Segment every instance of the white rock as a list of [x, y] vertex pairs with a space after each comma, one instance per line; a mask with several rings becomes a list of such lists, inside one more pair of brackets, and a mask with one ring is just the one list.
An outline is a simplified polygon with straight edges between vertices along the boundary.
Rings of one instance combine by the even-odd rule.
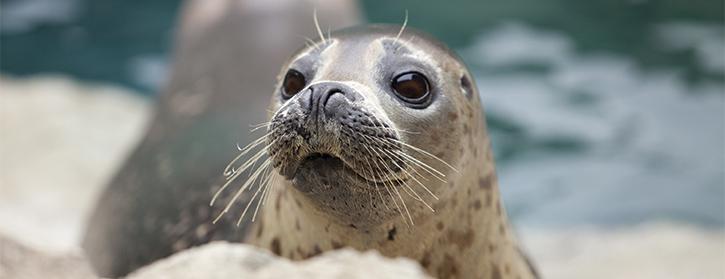
[[244, 244], [234, 244], [223, 242], [214, 242], [206, 245], [184, 251], [140, 269], [131, 274], [128, 278], [138, 279], [181, 278], [254, 278], [258, 279], [275, 278], [392, 278], [398, 279], [413, 278], [429, 278], [418, 264], [411, 260], [402, 258], [394, 259], [385, 258], [375, 251], [362, 252], [346, 249], [329, 252], [305, 261], [294, 262], [284, 258], [277, 257], [265, 250]]

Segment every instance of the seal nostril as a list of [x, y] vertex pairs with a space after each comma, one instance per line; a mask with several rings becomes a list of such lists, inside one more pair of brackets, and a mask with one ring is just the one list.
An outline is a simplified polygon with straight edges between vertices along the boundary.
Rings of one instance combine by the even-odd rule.
[[327, 104], [330, 99], [334, 97], [332, 96], [339, 94], [344, 96], [345, 95], [344, 92], [338, 89], [332, 89], [326, 94], [325, 98], [326, 97], [323, 101], [322, 105], [323, 107], [327, 107]]

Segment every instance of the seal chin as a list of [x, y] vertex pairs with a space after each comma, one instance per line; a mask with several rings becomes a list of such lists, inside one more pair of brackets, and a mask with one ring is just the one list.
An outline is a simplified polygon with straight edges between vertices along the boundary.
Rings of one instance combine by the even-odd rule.
[[303, 192], [310, 192], [323, 191], [338, 187], [349, 188], [358, 188], [365, 189], [374, 187], [376, 184], [385, 183], [389, 185], [396, 185], [404, 182], [398, 180], [376, 181], [362, 175], [353, 167], [347, 164], [344, 160], [337, 156], [325, 153], [312, 153], [301, 159], [297, 166], [287, 178], [292, 181], [294, 186]]

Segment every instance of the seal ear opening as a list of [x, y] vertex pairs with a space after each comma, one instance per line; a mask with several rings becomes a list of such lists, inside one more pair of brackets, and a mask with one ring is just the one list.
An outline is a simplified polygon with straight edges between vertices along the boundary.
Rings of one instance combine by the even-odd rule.
[[469, 100], [471, 99], [474, 93], [473, 87], [470, 78], [465, 74], [464, 73], [460, 79], [460, 84], [464, 94]]

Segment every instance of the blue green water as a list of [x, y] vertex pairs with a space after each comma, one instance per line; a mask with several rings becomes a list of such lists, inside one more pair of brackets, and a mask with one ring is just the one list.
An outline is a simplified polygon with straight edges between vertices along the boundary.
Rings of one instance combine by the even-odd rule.
[[[614, 1], [608, 0], [586, 1], [563, 0], [553, 1], [417, 1], [362, 1], [369, 22], [401, 23], [407, 8], [410, 16], [410, 25], [434, 34], [455, 48], [474, 72], [486, 108], [506, 206], [515, 222], [526, 225], [557, 226], [587, 224], [610, 226], [665, 220], [720, 227], [725, 226], [725, 31], [723, 20], [723, 1]], [[47, 73], [59, 73], [82, 80], [109, 82], [136, 89], [151, 96], [165, 75], [175, 16], [179, 6], [177, 1], [85, 0], [2, 0], [0, 8], [0, 73], [22, 76]]]

